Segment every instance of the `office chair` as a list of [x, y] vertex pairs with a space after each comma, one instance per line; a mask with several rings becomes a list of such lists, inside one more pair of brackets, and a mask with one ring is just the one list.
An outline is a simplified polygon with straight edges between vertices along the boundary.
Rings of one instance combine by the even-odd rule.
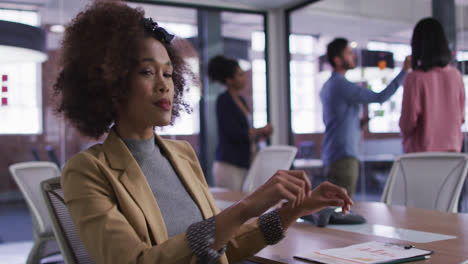
[[382, 202], [389, 204], [403, 205], [409, 207], [423, 208], [456, 213], [458, 209], [458, 202], [461, 191], [468, 169], [468, 154], [454, 153], [429, 152], [425, 153], [414, 153], [402, 155], [396, 159], [388, 177], [382, 197]]
[[254, 190], [264, 183], [279, 170], [288, 170], [291, 166], [297, 151], [297, 148], [293, 146], [269, 146], [262, 149], [257, 153], [244, 181], [242, 190], [245, 192], [250, 192]]
[[52, 228], [58, 242], [59, 247], [66, 264], [94, 264], [94, 262], [89, 255], [83, 244], [79, 238], [76, 228], [72, 220], [67, 207], [66, 207], [60, 182], [60, 177], [56, 177], [42, 182], [41, 185], [42, 195], [47, 206], [48, 212], [52, 222]]
[[47, 210], [40, 193], [40, 182], [47, 179], [59, 176], [60, 172], [56, 165], [54, 163], [42, 161], [36, 161], [34, 162], [27, 162], [17, 163], [9, 166], [9, 170], [22, 193], [25, 199], [32, 217], [34, 241], [34, 245], [30, 252], [27, 260], [27, 264], [39, 264], [43, 258], [60, 253], [59, 249], [52, 230], [52, 226], [48, 215]]

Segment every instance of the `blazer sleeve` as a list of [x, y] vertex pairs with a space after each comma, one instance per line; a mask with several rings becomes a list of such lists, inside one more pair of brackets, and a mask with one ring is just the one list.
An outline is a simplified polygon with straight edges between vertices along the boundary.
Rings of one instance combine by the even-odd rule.
[[[234, 237], [228, 242], [227, 246], [226, 255], [229, 260], [229, 263], [236, 263], [254, 255], [263, 248], [267, 246], [263, 234], [258, 225], [258, 219], [256, 219], [241, 226], [241, 227], [236, 233]], [[197, 157], [190, 144], [186, 142], [187, 151], [192, 169], [194, 170], [203, 192], [204, 192], [213, 211], [214, 216], [221, 211], [216, 204], [214, 199], [210, 191], [199, 163]]]
[[[193, 255], [184, 234], [177, 235], [156, 246], [152, 246], [149, 235], [135, 229], [121, 212], [119, 208], [119, 203], [115, 197], [112, 184], [105, 178], [103, 171], [110, 169], [94, 157], [85, 152], [77, 155], [68, 163], [63, 172], [61, 183], [65, 197], [65, 201], [79, 235], [89, 254], [97, 264], [147, 264], [162, 263], [166, 264], [179, 263], [196, 263], [197, 259]], [[145, 221], [141, 211], [137, 211], [136, 215], [140, 214], [141, 221]], [[146, 226], [145, 222], [139, 226]]]
[[[96, 263], [105, 264], [150, 264], [159, 263], [164, 264], [187, 263], [194, 264], [198, 261], [188, 244], [185, 233], [180, 234], [170, 238], [161, 244], [156, 245], [150, 240], [149, 235], [145, 230], [136, 230], [136, 226], [146, 226], [146, 220], [139, 208], [131, 215], [139, 215], [142, 222], [135, 226], [131, 224], [139, 219], [128, 219], [121, 212], [119, 203], [114, 192], [114, 188], [122, 188], [122, 186], [114, 186], [105, 176], [110, 168], [104, 162], [85, 152], [82, 152], [70, 160], [65, 167], [62, 176], [61, 183], [65, 197], [65, 201], [80, 238], [90, 255]], [[266, 246], [262, 233], [258, 226], [257, 220], [242, 226], [227, 246], [226, 254], [221, 257], [221, 263], [227, 263], [227, 258], [233, 263], [251, 256]], [[214, 216], [220, 212], [210, 192], [196, 155], [189, 143], [185, 142], [185, 152], [195, 175], [193, 180], [198, 181], [201, 188], [207, 198]]]
[[229, 100], [228, 95], [222, 95], [218, 97], [216, 104], [216, 110], [219, 133], [221, 133], [229, 142], [236, 143], [243, 143], [249, 140], [249, 129], [247, 125], [238, 123], [239, 118], [235, 115], [239, 115], [239, 111], [236, 111], [235, 107], [235, 103]]

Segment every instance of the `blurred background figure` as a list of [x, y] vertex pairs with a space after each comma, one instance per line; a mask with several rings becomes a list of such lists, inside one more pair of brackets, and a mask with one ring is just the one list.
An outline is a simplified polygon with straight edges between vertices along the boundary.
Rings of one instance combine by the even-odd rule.
[[389, 99], [397, 90], [402, 83], [407, 73], [410, 69], [410, 57], [406, 58], [402, 70], [385, 89], [378, 93], [367, 89], [358, 84], [349, 81], [345, 76], [346, 72], [356, 67], [356, 57], [346, 38], [336, 38], [327, 45], [327, 57], [330, 64], [333, 68], [332, 75], [324, 84], [320, 93], [320, 97], [323, 105], [323, 120], [326, 128], [322, 145], [322, 159], [325, 166], [325, 175], [328, 180], [346, 189], [351, 198], [354, 194], [359, 173], [359, 149], [361, 128], [369, 121], [365, 119], [360, 120], [360, 105], [375, 102], [382, 103]]
[[216, 160], [213, 166], [213, 173], [216, 186], [221, 187], [228, 188], [232, 190], [241, 190], [243, 182], [252, 159], [256, 150], [256, 143], [260, 140], [268, 138], [271, 134], [273, 129], [271, 124], [258, 128], [252, 128], [252, 115], [245, 100], [239, 93], [246, 85], [246, 79], [244, 71], [240, 68], [239, 63], [233, 59], [218, 55], [211, 59], [208, 66], [208, 73], [211, 80], [220, 82], [226, 86], [226, 91], [219, 95], [217, 99], [216, 106], [218, 133], [218, 144], [216, 150]]
[[414, 29], [411, 42], [412, 52], [412, 64], [413, 72], [409, 73], [405, 80], [401, 115], [399, 123], [403, 137], [404, 152], [426, 152], [430, 151], [445, 152], [461, 152], [463, 137], [461, 127], [464, 122], [465, 93], [462, 75], [458, 70], [449, 64], [452, 58], [447, 39], [442, 25], [435, 18], [424, 18], [418, 22]]

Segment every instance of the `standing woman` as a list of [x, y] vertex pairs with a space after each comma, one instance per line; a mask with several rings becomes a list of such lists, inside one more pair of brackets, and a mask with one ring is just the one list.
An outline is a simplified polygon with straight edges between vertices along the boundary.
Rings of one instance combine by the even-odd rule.
[[211, 80], [220, 82], [226, 86], [226, 91], [218, 96], [216, 104], [217, 123], [218, 133], [218, 143], [216, 151], [216, 160], [213, 167], [213, 172], [216, 186], [228, 188], [232, 190], [240, 191], [254, 154], [256, 150], [256, 143], [259, 138], [266, 138], [270, 136], [272, 132], [272, 128], [271, 124], [261, 128], [252, 128], [252, 114], [249, 110], [245, 99], [240, 95], [240, 91], [246, 87], [246, 76], [244, 71], [240, 67], [237, 61], [220, 55], [211, 58], [208, 67], [208, 74]]
[[[284, 231], [300, 217], [328, 206], [341, 206], [345, 213], [352, 203], [344, 190], [330, 183], [324, 183], [313, 190], [304, 172], [296, 171], [279, 171], [253, 193], [221, 212], [218, 208], [209, 190], [195, 153], [188, 142], [161, 139], [154, 131], [156, 126], [167, 126], [185, 107], [182, 97], [188, 70], [173, 43], [174, 36], [169, 34], [149, 18], [144, 18], [143, 10], [131, 8], [120, 2], [96, 1], [76, 17], [67, 27], [62, 46], [61, 70], [54, 88], [59, 100], [58, 109], [82, 134], [96, 138], [108, 132], [105, 141], [77, 154], [68, 161], [63, 170], [61, 180], [65, 202], [80, 238], [94, 262], [100, 264], [124, 264], [235, 263], [251, 256], [267, 245], [277, 243], [284, 235]], [[268, 209], [282, 200], [289, 202], [282, 207], [265, 214]]]
[[403, 137], [404, 152], [461, 152], [463, 138], [461, 127], [464, 122], [465, 92], [461, 73], [455, 68], [449, 64], [452, 58], [447, 39], [442, 26], [435, 18], [425, 18], [418, 22], [414, 30], [411, 43], [412, 49], [412, 64], [413, 72], [409, 73], [405, 79], [401, 118], [399, 123]]

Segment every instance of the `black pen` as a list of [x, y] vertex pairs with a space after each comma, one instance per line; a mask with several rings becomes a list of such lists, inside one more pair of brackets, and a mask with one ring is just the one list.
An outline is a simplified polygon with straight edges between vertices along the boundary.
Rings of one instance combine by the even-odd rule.
[[403, 247], [405, 249], [409, 249], [414, 248], [414, 246], [410, 244], [406, 244], [394, 243], [387, 243], [385, 244], [396, 246]]

